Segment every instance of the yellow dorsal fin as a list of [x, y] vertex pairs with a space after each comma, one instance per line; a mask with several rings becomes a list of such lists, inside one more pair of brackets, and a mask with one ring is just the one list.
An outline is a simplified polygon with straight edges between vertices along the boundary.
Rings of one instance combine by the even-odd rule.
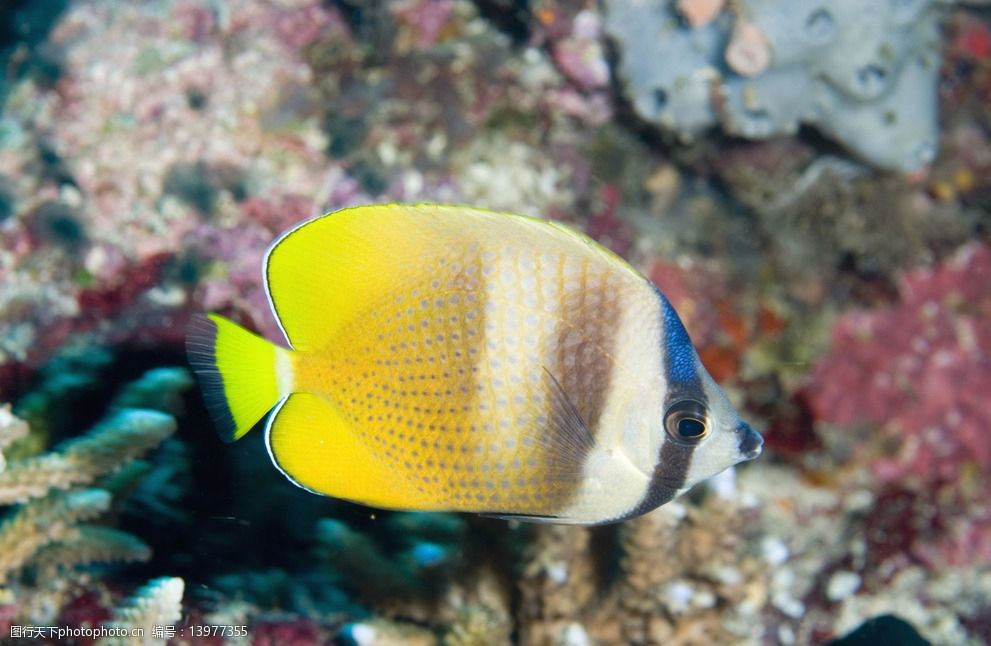
[[416, 225], [415, 218], [402, 207], [387, 205], [351, 208], [311, 220], [283, 234], [270, 248], [265, 265], [266, 286], [276, 315], [290, 344], [297, 349], [310, 350], [323, 347], [341, 327], [367, 308], [369, 299], [388, 290], [391, 284], [401, 279], [400, 270], [415, 263], [417, 258], [423, 255], [424, 233]]
[[588, 253], [601, 262], [615, 263], [626, 271], [633, 271], [610, 252], [585, 236], [562, 225], [528, 217], [468, 207], [424, 204], [416, 205], [388, 204], [350, 208], [309, 220], [283, 234], [270, 248], [265, 261], [266, 288], [276, 315], [289, 342], [296, 350], [311, 350], [325, 347], [344, 324], [367, 312], [370, 301], [394, 290], [406, 277], [421, 275], [426, 265], [440, 257], [445, 247], [468, 248], [479, 243], [484, 245], [494, 238], [510, 243], [540, 234], [567, 247], [574, 253]]

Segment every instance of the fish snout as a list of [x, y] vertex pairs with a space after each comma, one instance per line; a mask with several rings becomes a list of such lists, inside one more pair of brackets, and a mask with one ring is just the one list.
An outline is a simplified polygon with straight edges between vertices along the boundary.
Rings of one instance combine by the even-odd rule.
[[738, 437], [738, 448], [741, 455], [745, 460], [751, 460], [756, 458], [761, 454], [764, 441], [761, 435], [755, 431], [745, 422], [740, 422], [736, 429]]

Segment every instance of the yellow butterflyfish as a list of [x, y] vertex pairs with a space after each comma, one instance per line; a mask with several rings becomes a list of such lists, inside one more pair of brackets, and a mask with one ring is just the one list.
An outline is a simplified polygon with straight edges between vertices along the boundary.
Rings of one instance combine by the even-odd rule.
[[667, 502], [700, 481], [760, 453], [763, 440], [740, 416], [701, 364], [682, 323], [666, 298], [651, 282], [610, 251], [564, 225], [527, 217], [460, 206], [391, 204], [346, 209], [307, 221], [284, 233], [270, 246], [263, 268], [269, 301], [289, 345], [272, 343], [219, 316], [198, 317], [190, 327], [186, 349], [222, 438], [238, 440], [268, 413], [264, 435], [272, 461], [292, 482], [310, 491], [387, 509], [461, 511], [559, 523], [598, 524], [634, 517]]

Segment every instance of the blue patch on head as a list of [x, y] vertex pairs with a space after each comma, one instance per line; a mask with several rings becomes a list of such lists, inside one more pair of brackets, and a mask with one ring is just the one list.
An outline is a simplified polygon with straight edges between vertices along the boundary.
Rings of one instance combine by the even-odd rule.
[[671, 382], [689, 382], [697, 379], [697, 356], [689, 336], [676, 312], [666, 297], [658, 290], [661, 304], [663, 323], [663, 338], [664, 354], [667, 360], [666, 372], [667, 379]]

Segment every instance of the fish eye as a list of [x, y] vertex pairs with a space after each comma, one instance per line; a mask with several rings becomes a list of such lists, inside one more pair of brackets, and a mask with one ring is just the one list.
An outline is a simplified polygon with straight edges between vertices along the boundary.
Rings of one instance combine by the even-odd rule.
[[702, 403], [694, 400], [681, 400], [672, 405], [666, 412], [664, 421], [666, 430], [671, 438], [680, 443], [694, 444], [699, 442], [708, 435], [710, 428], [706, 408]]

